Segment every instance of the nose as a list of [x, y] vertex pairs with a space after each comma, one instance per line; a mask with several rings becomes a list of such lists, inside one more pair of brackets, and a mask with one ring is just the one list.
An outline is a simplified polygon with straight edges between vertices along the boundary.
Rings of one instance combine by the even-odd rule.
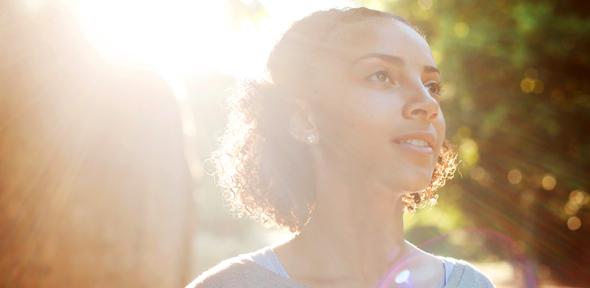
[[405, 118], [411, 119], [415, 119], [430, 122], [432, 122], [437, 119], [439, 115], [440, 107], [438, 103], [422, 85], [421, 87], [413, 91], [417, 91], [412, 94], [414, 95], [410, 95], [408, 103], [405, 105], [403, 113]]

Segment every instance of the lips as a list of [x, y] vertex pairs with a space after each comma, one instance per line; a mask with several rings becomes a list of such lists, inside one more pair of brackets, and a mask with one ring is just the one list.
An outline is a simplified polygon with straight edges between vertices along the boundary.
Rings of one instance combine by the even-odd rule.
[[413, 132], [394, 138], [392, 141], [395, 143], [414, 150], [419, 151], [417, 152], [431, 153], [434, 151], [435, 143], [435, 137], [432, 133], [428, 132]]

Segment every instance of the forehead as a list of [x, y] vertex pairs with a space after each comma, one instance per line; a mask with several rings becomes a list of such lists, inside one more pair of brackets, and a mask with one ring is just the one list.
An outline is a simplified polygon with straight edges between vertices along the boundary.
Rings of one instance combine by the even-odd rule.
[[398, 56], [411, 65], [419, 65], [417, 66], [429, 65], [434, 66], [434, 62], [430, 48], [428, 44], [424, 38], [409, 26], [393, 18], [377, 17], [373, 17], [357, 22], [343, 24], [336, 27], [327, 37], [326, 41], [329, 48], [343, 54], [353, 58], [359, 57], [371, 53], [375, 53]]

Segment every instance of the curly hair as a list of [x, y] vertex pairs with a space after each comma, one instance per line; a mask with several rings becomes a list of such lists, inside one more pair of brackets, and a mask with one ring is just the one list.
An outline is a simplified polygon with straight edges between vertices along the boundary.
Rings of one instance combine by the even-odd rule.
[[[235, 95], [230, 100], [230, 115], [219, 149], [215, 151], [212, 158], [215, 164], [218, 184], [223, 190], [224, 197], [231, 210], [239, 216], [247, 215], [256, 219], [265, 225], [285, 227], [292, 232], [300, 232], [310, 219], [314, 205], [314, 174], [311, 165], [311, 154], [306, 145], [295, 140], [288, 132], [289, 117], [294, 111], [293, 97], [304, 88], [306, 72], [313, 56], [321, 50], [328, 34], [338, 25], [357, 22], [373, 17], [393, 18], [419, 31], [400, 16], [364, 8], [347, 8], [318, 11], [294, 23], [276, 44], [269, 56], [267, 67], [271, 80], [248, 81], [243, 83]], [[406, 194], [402, 198], [406, 211], [412, 212], [423, 205], [436, 203], [437, 195], [436, 190], [444, 185], [446, 180], [452, 178], [456, 168], [456, 154], [445, 140], [429, 186], [423, 192]]]

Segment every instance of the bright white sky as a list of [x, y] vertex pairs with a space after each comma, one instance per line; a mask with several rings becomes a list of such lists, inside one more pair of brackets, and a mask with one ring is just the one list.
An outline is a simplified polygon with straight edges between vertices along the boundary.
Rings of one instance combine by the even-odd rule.
[[[232, 27], [227, 1], [171, 0], [77, 0], [76, 10], [80, 17], [82, 30], [86, 36], [98, 49], [104, 57], [111, 61], [139, 63], [146, 65], [163, 73], [186, 74], [207, 74], [213, 72], [219, 72], [238, 77], [245, 77], [257, 75], [262, 71], [265, 60], [275, 40], [293, 21], [313, 11], [333, 7], [356, 6], [351, 0], [279, 1], [258, 1], [264, 6], [268, 13], [267, 17], [253, 21], [247, 19]], [[251, 5], [253, 1], [242, 0], [243, 5]]]

